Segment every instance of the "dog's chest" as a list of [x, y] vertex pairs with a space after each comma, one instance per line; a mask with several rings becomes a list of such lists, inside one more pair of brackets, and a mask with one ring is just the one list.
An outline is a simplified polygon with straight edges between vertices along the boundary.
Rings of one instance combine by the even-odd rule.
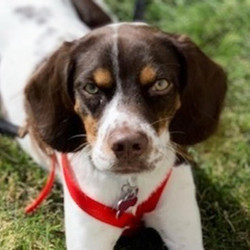
[[[133, 213], [135, 212], [139, 204], [147, 200], [149, 196], [153, 193], [162, 182], [171, 168], [173, 167], [174, 161], [174, 154], [169, 154], [169, 162], [165, 162], [159, 165], [156, 171], [149, 174], [142, 173], [136, 176], [122, 175], [118, 175], [106, 174], [99, 171], [93, 168], [92, 164], [89, 160], [87, 150], [83, 148], [83, 150], [76, 154], [68, 154], [70, 163], [75, 174], [75, 177], [80, 188], [90, 197], [108, 206], [115, 208], [119, 205], [119, 201], [124, 200], [126, 201], [125, 197], [130, 193], [127, 190], [128, 186], [139, 190], [135, 191], [135, 189], [131, 190], [136, 193], [137, 200], [135, 204], [133, 204], [133, 199], [126, 202], [122, 204], [127, 207], [126, 211]], [[59, 160], [60, 158], [59, 154], [58, 156]]]

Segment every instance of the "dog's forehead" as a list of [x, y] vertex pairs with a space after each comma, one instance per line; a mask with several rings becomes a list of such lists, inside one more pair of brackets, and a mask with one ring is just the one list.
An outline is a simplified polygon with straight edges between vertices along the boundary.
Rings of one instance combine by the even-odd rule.
[[[118, 85], [127, 80], [131, 82], [136, 81], [136, 77], [140, 77], [142, 84], [153, 81], [158, 69], [166, 69], [169, 62], [176, 63], [176, 58], [170, 46], [163, 42], [163, 33], [159, 30], [151, 27], [145, 24], [139, 23], [131, 24], [124, 23], [120, 24], [113, 24], [95, 30], [91, 32], [79, 42], [78, 51], [83, 51], [80, 57], [81, 66], [80, 71], [91, 72], [98, 80], [103, 77], [105, 82], [112, 74], [112, 80]], [[94, 73], [98, 71], [98, 75]]]
[[125, 58], [129, 59], [133, 59], [138, 58], [146, 60], [150, 60], [150, 56], [153, 57], [162, 54], [162, 52], [158, 52], [161, 50], [163, 33], [159, 30], [145, 24], [139, 23], [131, 23], [133, 24], [125, 23], [121, 23], [117, 24], [112, 24], [91, 32], [89, 37], [95, 40], [95, 45], [103, 49], [103, 52], [109, 51], [111, 56], [117, 56], [119, 61]]
[[147, 42], [154, 39], [154, 35], [155, 35], [162, 32], [161, 31], [146, 24], [142, 23], [115, 23], [117, 24], [112, 24], [101, 27], [92, 31], [86, 36], [85, 37], [89, 39], [91, 39], [95, 38], [98, 43], [103, 42], [103, 45], [105, 42], [109, 42], [113, 44], [117, 39], [120, 40], [126, 40], [132, 42], [146, 41], [147, 39]]
[[[119, 57], [118, 60], [130, 56], [143, 57], [146, 53], [151, 54], [155, 51], [155, 46], [157, 42], [157, 33], [161, 32], [149, 26], [140, 24], [123, 24], [116, 24], [108, 25], [103, 27], [92, 31], [78, 42], [78, 46], [76, 48], [77, 51], [88, 53], [88, 52], [97, 55], [96, 59], [100, 60], [100, 59], [112, 57], [113, 60], [115, 56]], [[139, 53], [143, 51], [145, 53]]]

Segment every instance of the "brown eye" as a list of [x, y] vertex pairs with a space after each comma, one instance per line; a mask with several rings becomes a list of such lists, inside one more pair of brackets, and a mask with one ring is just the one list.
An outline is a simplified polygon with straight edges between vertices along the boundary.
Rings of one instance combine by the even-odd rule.
[[98, 93], [99, 92], [99, 88], [94, 84], [92, 83], [88, 83], [84, 88], [84, 90], [90, 94], [92, 94], [93, 95]]
[[166, 94], [170, 89], [172, 85], [173, 84], [169, 83], [166, 79], [159, 79], [161, 80], [157, 80], [151, 88], [150, 91], [151, 94]]

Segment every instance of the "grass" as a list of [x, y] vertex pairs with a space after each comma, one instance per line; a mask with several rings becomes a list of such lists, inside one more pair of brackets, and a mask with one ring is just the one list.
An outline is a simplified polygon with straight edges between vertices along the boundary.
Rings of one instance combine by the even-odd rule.
[[[208, 54], [218, 62], [223, 65], [228, 73], [229, 87], [219, 130], [214, 136], [204, 143], [189, 149], [197, 163], [194, 173], [197, 184], [198, 196], [202, 217], [205, 248], [211, 250], [245, 250], [250, 249], [250, 134], [250, 38], [250, 0], [211, 0], [207, 1], [195, 0], [154, 0], [149, 3], [146, 15], [146, 21], [168, 32], [183, 33], [188, 35]], [[46, 177], [43, 171], [36, 166], [18, 147], [16, 143], [0, 136], [0, 249], [6, 250], [47, 249], [64, 249], [63, 209], [62, 192], [59, 186], [54, 189], [53, 194], [47, 201], [45, 205], [32, 216], [25, 216], [22, 211], [30, 198], [35, 196], [43, 185]], [[122, 21], [130, 21], [132, 16], [133, 1], [123, 0], [118, 1], [112, 0], [106, 0]]]

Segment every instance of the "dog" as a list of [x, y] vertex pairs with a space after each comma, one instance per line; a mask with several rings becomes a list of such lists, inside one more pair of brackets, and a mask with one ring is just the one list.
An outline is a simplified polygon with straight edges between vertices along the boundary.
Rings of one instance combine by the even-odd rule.
[[113, 249], [119, 237], [125, 232], [132, 233], [140, 228], [142, 221], [145, 226], [156, 229], [169, 250], [203, 250], [202, 234], [200, 216], [195, 195], [195, 188], [190, 165], [182, 156], [179, 146], [183, 148], [204, 141], [214, 132], [217, 126], [226, 91], [226, 76], [222, 68], [210, 59], [186, 36], [166, 33], [144, 23], [115, 23], [91, 30], [91, 25], [96, 27], [110, 22], [108, 15], [99, 22], [86, 20], [82, 22], [75, 8], [81, 1], [74, 4], [67, 0], [40, 1], [22, 0], [5, 1], [0, 2], [0, 55], [1, 59], [0, 70], [1, 97], [5, 118], [17, 125], [26, 125], [29, 133], [25, 138], [19, 140], [20, 145], [38, 164], [48, 169], [53, 156], [57, 165], [57, 173], [64, 189], [65, 224], [67, 249], [74, 250]]

